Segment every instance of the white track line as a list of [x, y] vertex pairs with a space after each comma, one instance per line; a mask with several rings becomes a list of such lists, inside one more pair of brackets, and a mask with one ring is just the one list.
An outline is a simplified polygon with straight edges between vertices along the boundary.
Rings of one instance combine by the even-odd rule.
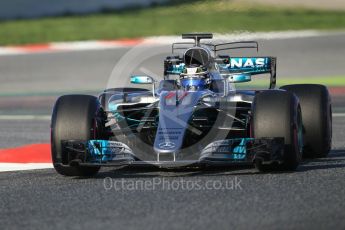
[[49, 115], [0, 115], [0, 120], [50, 120], [51, 118], [51, 116]]
[[87, 50], [95, 50], [110, 49], [123, 48], [127, 47], [126, 45], [116, 44], [115, 42], [113, 43], [109, 43], [98, 41], [75, 41], [73, 42], [60, 42], [50, 43], [50, 49], [53, 51], [72, 51], [77, 50], [75, 51], [82, 50], [80, 51]]
[[53, 168], [53, 167], [52, 163], [0, 163], [0, 172], [13, 171], [31, 170], [36, 169], [42, 169]]
[[332, 113], [333, 117], [345, 117], [345, 113], [333, 113], [333, 115]]

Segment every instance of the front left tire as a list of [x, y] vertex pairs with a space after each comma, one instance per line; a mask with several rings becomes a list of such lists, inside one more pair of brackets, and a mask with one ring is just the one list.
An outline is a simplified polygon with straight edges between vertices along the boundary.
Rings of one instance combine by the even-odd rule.
[[295, 94], [299, 99], [301, 107], [302, 113], [304, 136], [304, 143], [303, 156], [311, 158], [326, 157], [331, 150], [332, 136], [332, 111], [331, 98], [328, 91], [327, 87], [323, 85], [313, 84], [294, 84], [292, 85], [287, 85], [280, 87], [282, 89]]
[[303, 144], [302, 119], [300, 105], [297, 97], [292, 93], [281, 90], [268, 90], [260, 93], [255, 96], [252, 106], [252, 134], [254, 138], [269, 138], [280, 137], [284, 138], [284, 153], [282, 163], [278, 165], [264, 164], [258, 161], [254, 162], [256, 167], [260, 171], [291, 171], [296, 169], [301, 161]]

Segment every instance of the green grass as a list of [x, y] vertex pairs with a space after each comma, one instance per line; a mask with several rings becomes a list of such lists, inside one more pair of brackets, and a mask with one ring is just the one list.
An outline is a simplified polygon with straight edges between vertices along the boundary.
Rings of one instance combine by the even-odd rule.
[[39, 43], [58, 41], [129, 38], [157, 35], [176, 35], [184, 32], [205, 31], [224, 33], [228, 33], [234, 31], [260, 31], [283, 30], [318, 29], [345, 29], [345, 12], [322, 11], [302, 9], [282, 9], [270, 7], [248, 5], [228, 0], [200, 1], [176, 5], [162, 6], [147, 9], [129, 10], [121, 12], [117, 12], [80, 16], [70, 16], [30, 20], [0, 21], [0, 45]]
[[[277, 80], [277, 88], [284, 85], [293, 84], [322, 84], [327, 86], [328, 87], [345, 87], [345, 76], [326, 76], [324, 77], [278, 77]], [[252, 76], [252, 81], [247, 83], [237, 83], [236, 86], [237, 88], [242, 89], [248, 88], [252, 89], [259, 88], [267, 88], [269, 84], [269, 78], [265, 76], [265, 79], [263, 79], [258, 76]]]
[[314, 84], [323, 84], [330, 87], [336, 87], [345, 86], [345, 76], [329, 76], [327, 77], [314, 77], [312, 78], [308, 77], [304, 78], [302, 77], [298, 78], [292, 77], [294, 78], [285, 78], [277, 79], [277, 85], [296, 84], [301, 84], [305, 83]]

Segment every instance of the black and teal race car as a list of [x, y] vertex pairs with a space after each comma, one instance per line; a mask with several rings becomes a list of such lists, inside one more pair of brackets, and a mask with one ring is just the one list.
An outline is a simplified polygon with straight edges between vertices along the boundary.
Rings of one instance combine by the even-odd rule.
[[[219, 166], [228, 167], [239, 164], [254, 165], [261, 171], [273, 171], [296, 170], [303, 157], [325, 157], [330, 152], [332, 136], [332, 111], [330, 97], [326, 86], [311, 84], [287, 85], [276, 89], [276, 57], [236, 57], [218, 54], [222, 51], [245, 48], [258, 48], [258, 43], [251, 41], [221, 43], [219, 44], [201, 42], [202, 39], [212, 39], [213, 34], [183, 34], [182, 38], [195, 40], [191, 42], [173, 43], [172, 48], [173, 54], [165, 59], [163, 79], [158, 82], [149, 76], [135, 75], [130, 77], [131, 83], [137, 85], [150, 84], [153, 89], [127, 87], [106, 89], [97, 97], [89, 95], [66, 95], [59, 97], [54, 106], [51, 123], [51, 148], [54, 167], [58, 173], [68, 176], [91, 176], [97, 173], [101, 166], [153, 166], [171, 168], [181, 167], [200, 168], [207, 166]], [[234, 86], [250, 81], [258, 75], [269, 75], [269, 89], [240, 89]], [[182, 51], [181, 55], [173, 55], [177, 51]]]

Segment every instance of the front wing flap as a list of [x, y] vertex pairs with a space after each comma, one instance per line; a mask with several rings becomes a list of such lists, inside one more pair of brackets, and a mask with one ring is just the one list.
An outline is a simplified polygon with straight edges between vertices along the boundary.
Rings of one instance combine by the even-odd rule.
[[252, 162], [256, 160], [259, 160], [264, 163], [270, 163], [275, 162], [280, 163], [283, 161], [284, 149], [284, 138], [262, 138], [258, 139], [250, 138], [238, 138], [236, 139], [230, 139], [218, 141], [213, 142], [204, 148], [201, 154], [200, 160], [209, 161], [235, 161], [240, 162], [244, 161], [248, 162]]
[[77, 163], [81, 165], [94, 165], [115, 166], [143, 164], [143, 163], [148, 164], [161, 166], [168, 165], [174, 166], [191, 164], [196, 165], [228, 164], [252, 163], [256, 160], [260, 160], [264, 164], [275, 163], [282, 163], [284, 154], [284, 138], [262, 138], [258, 139], [250, 138], [238, 138], [234, 139], [231, 139], [216, 141], [209, 144], [201, 151], [199, 159], [196, 159], [189, 162], [180, 160], [165, 162], [157, 160], [158, 161], [143, 161], [137, 158], [135, 154], [128, 146], [120, 142], [104, 140], [91, 140], [87, 141], [75, 140], [68, 140], [62, 141], [63, 152], [67, 153], [69, 164]]

